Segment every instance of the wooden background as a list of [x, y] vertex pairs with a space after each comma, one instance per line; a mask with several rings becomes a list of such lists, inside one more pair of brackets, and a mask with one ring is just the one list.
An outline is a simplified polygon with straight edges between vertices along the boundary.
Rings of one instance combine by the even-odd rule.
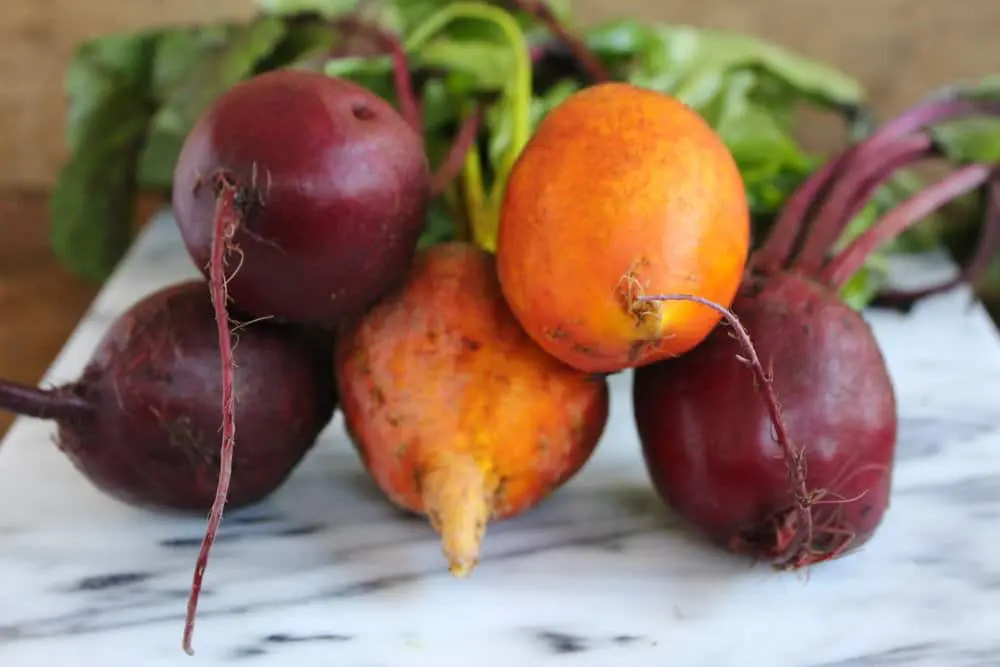
[[[52, 360], [93, 295], [96, 289], [71, 278], [54, 264], [47, 248], [44, 196], [63, 157], [62, 124], [64, 109], [61, 77], [75, 45], [86, 37], [158, 24], [245, 17], [255, 10], [250, 0], [4, 0], [0, 18], [0, 184], [0, 375], [34, 383]], [[668, 0], [575, 0], [576, 14], [587, 22], [626, 14], [739, 30], [775, 40], [808, 55], [828, 61], [862, 80], [870, 89], [876, 108], [886, 113], [897, 110], [933, 87], [958, 78], [1000, 71], [1000, 2], [993, 0], [725, 0], [674, 2]], [[10, 420], [0, 414], [0, 433]]]
[[[831, 61], [866, 82], [883, 108], [895, 108], [912, 100], [928, 87], [956, 77], [974, 75], [1000, 69], [1000, 3], [995, 0], [721, 0], [676, 3], [669, 0], [576, 0], [577, 14], [588, 20], [635, 13], [653, 18], [743, 30], [776, 40], [809, 55]], [[49, 184], [63, 154], [61, 127], [63, 107], [61, 78], [67, 60], [78, 40], [103, 33], [163, 23], [207, 20], [248, 16], [254, 9], [250, 0], [6, 0], [0, 16], [0, 156], [0, 187], [43, 188]]]

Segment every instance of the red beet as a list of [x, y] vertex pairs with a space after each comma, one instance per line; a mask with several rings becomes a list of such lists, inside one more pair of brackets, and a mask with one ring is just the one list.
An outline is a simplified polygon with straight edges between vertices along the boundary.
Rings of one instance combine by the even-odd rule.
[[[699, 347], [681, 357], [636, 369], [633, 387], [634, 416], [648, 469], [658, 494], [684, 519], [724, 548], [767, 561], [778, 569], [795, 569], [844, 555], [866, 543], [878, 528], [889, 504], [897, 429], [895, 393], [881, 352], [866, 321], [837, 297], [837, 290], [862, 266], [867, 255], [877, 246], [911, 226], [948, 201], [983, 185], [993, 173], [988, 165], [965, 166], [901, 204], [841, 252], [830, 257], [829, 246], [880, 185], [900, 166], [934, 153], [933, 143], [921, 128], [930, 122], [985, 109], [955, 102], [924, 105], [886, 125], [882, 130], [830, 163], [795, 195], [764, 246], [752, 259], [753, 268], [732, 308], [757, 348], [758, 358], [771, 379], [749, 372], [746, 342], [733, 338], [731, 330], [720, 326]], [[795, 239], [814, 198], [827, 195], [795, 262], [788, 261]], [[1000, 197], [996, 198], [987, 227], [1000, 225]]]
[[420, 135], [382, 98], [357, 84], [310, 71], [275, 70], [242, 82], [218, 98], [193, 127], [181, 149], [174, 175], [172, 206], [185, 243], [194, 261], [209, 277], [220, 201], [228, 205], [223, 226], [234, 267], [227, 283], [229, 295], [242, 311], [258, 317], [277, 317], [300, 323], [334, 325], [346, 316], [359, 313], [403, 277], [422, 230], [430, 192], [430, 174]]
[[354, 83], [305, 70], [275, 70], [239, 83], [215, 100], [191, 129], [179, 154], [173, 181], [173, 210], [190, 256], [208, 277], [215, 306], [222, 380], [219, 399], [222, 405], [221, 458], [216, 495], [194, 576], [184, 647], [188, 653], [198, 590], [227, 499], [237, 423], [230, 406], [235, 392], [227, 299], [251, 316], [333, 327], [344, 318], [358, 314], [404, 278], [422, 232], [431, 193], [431, 175], [415, 117], [408, 123], [385, 99]]
[[[110, 326], [78, 381], [52, 389], [41, 389], [0, 382], [0, 408], [19, 414], [58, 421], [58, 446], [94, 485], [117, 499], [139, 506], [205, 513], [214, 501], [219, 470], [220, 378], [214, 313], [205, 283], [193, 280], [162, 289], [139, 301]], [[334, 406], [332, 374], [326, 361], [330, 354], [296, 329], [259, 321], [239, 330], [236, 414], [244, 425], [229, 498], [234, 507], [258, 502], [277, 488], [310, 449], [331, 417]]]

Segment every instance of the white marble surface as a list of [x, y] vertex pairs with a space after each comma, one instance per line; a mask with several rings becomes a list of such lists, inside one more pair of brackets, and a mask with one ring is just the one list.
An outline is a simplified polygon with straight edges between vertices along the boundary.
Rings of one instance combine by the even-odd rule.
[[[454, 580], [447, 574], [431, 529], [390, 509], [362, 474], [337, 418], [295, 476], [268, 503], [228, 514], [207, 575], [194, 659], [179, 650], [184, 603], [203, 520], [162, 517], [120, 505], [93, 490], [50, 443], [50, 425], [20, 419], [0, 449], [0, 667], [151, 666], [183, 664], [358, 667], [481, 667], [525, 665], [691, 667], [982, 667], [1000, 665], [1000, 346], [984, 314], [958, 294], [929, 301], [909, 316], [876, 313], [872, 317], [898, 387], [902, 429], [893, 506], [876, 538], [860, 554], [814, 569], [810, 576], [779, 575], [718, 552], [674, 527], [646, 482], [629, 411], [628, 376], [616, 377], [612, 417], [604, 442], [584, 472], [532, 514], [493, 526], [487, 535], [484, 561], [469, 580]], [[48, 382], [70, 379], [78, 373], [109, 319], [146, 293], [193, 272], [168, 218], [153, 227], [99, 299], [51, 371]]]

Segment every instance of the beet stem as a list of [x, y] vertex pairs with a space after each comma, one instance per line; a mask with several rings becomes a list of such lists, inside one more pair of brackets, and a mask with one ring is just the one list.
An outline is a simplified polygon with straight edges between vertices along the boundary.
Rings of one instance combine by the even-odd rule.
[[700, 304], [713, 310], [720, 315], [736, 333], [736, 338], [743, 350], [740, 360], [749, 366], [754, 375], [758, 389], [762, 392], [763, 398], [774, 429], [773, 438], [784, 456], [788, 477], [795, 500], [795, 509], [798, 519], [795, 523], [796, 531], [803, 531], [808, 536], [812, 536], [812, 515], [810, 510], [811, 498], [806, 485], [805, 462], [802, 450], [795, 446], [790, 437], [773, 385], [772, 379], [764, 369], [748, 332], [738, 317], [730, 310], [706, 298], [688, 294], [660, 294], [656, 295], [638, 295], [634, 301], [653, 303], [668, 301], [682, 301]]
[[877, 295], [877, 302], [882, 304], [907, 307], [921, 299], [948, 291], [964, 284], [978, 285], [1000, 249], [1000, 179], [994, 179], [990, 184], [986, 216], [983, 222], [973, 255], [966, 263], [955, 277], [926, 287], [909, 290], [884, 290]]
[[23, 385], [10, 381], [0, 380], [0, 408], [13, 414], [46, 420], [54, 420], [60, 422], [75, 421], [93, 414], [95, 408], [91, 403], [80, 397], [68, 392], [65, 388], [45, 389]]
[[836, 175], [844, 169], [854, 154], [853, 146], [822, 165], [796, 190], [783, 207], [765, 242], [753, 255], [749, 263], [750, 270], [768, 272], [779, 270], [787, 264], [797, 241], [800, 236], [806, 220], [816, 201], [826, 190], [833, 181]]
[[801, 234], [806, 217], [826, 188], [846, 169], [850, 169], [856, 160], [863, 160], [867, 154], [876, 154], [884, 150], [886, 145], [917, 130], [960, 116], [973, 115], [1000, 115], [1000, 102], [949, 99], [945, 100], [931, 100], [918, 104], [883, 125], [867, 138], [843, 151], [828, 161], [808, 178], [785, 204], [764, 245], [755, 253], [749, 264], [751, 269], [764, 271], [775, 270], [786, 266], [795, 243]]
[[476, 140], [481, 125], [483, 113], [481, 105], [477, 105], [473, 111], [463, 122], [450, 147], [448, 152], [435, 173], [432, 182], [432, 196], [436, 196], [445, 190], [448, 186], [461, 172], [465, 164], [466, 157]]
[[544, 0], [510, 0], [510, 4], [516, 8], [534, 17], [543, 24], [558, 39], [569, 47], [578, 63], [595, 83], [599, 83], [609, 81], [611, 77], [603, 64], [592, 50], [586, 45], [584, 41], [570, 32], [558, 19]]
[[810, 273], [822, 267], [831, 248], [837, 241], [852, 219], [864, 208], [880, 187], [894, 175], [897, 170], [934, 153], [933, 141], [926, 133], [922, 132], [913, 136], [903, 138], [894, 144], [887, 144], [880, 152], [866, 155], [864, 150], [860, 151], [841, 179], [833, 184], [827, 197], [820, 207], [794, 264], [796, 268], [805, 273]]
[[218, 532], [229, 491], [236, 431], [235, 416], [235, 365], [227, 304], [227, 278], [225, 274], [226, 255], [233, 237], [244, 217], [244, 209], [249, 203], [247, 191], [236, 184], [232, 177], [224, 173], [218, 173], [214, 180], [216, 203], [210, 265], [210, 287], [217, 328], [222, 370], [222, 437], [216, 494], [209, 514], [207, 527], [197, 559], [188, 602], [183, 641], [183, 650], [193, 656], [192, 640], [197, 608], [208, 558]]
[[400, 112], [405, 121], [417, 132], [423, 133], [423, 114], [419, 98], [415, 90], [408, 60], [402, 41], [393, 33], [379, 26], [361, 20], [355, 17], [337, 20], [336, 25], [349, 29], [354, 29], [373, 38], [382, 43], [383, 47], [389, 52], [393, 65], [394, 84]]
[[927, 216], [952, 200], [978, 188], [990, 178], [994, 171], [994, 167], [981, 164], [973, 164], [961, 168], [898, 205], [858, 237], [829, 262], [820, 274], [819, 280], [834, 290], [839, 290], [864, 264], [869, 254], [877, 248], [923, 220]]

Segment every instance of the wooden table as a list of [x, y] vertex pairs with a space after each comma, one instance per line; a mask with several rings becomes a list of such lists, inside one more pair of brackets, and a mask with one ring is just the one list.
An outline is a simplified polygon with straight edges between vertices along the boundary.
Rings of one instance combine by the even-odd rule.
[[[0, 377], [24, 383], [37, 383], [51, 363], [99, 290], [99, 286], [74, 277], [59, 264], [49, 246], [47, 197], [43, 193], [0, 192], [0, 291]], [[154, 199], [141, 201], [137, 209], [136, 222], [145, 221], [161, 202]], [[0, 411], [0, 438], [14, 418]]]
[[[25, 383], [36, 383], [57, 354], [96, 293], [98, 287], [75, 278], [60, 267], [49, 248], [47, 199], [41, 194], [0, 193], [0, 220], [3, 242], [0, 246], [0, 376]], [[0, 433], [5, 432], [13, 418], [0, 412]]]

